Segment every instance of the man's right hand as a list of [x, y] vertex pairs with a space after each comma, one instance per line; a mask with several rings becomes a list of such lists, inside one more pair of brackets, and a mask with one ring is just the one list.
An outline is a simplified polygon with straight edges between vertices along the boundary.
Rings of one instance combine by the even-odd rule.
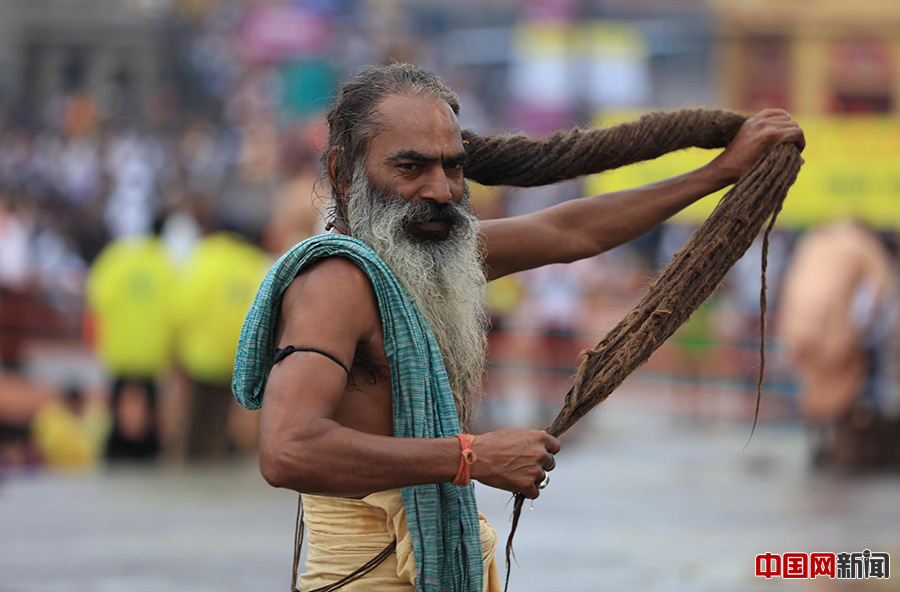
[[535, 499], [540, 495], [539, 486], [546, 476], [546, 472], [555, 468], [555, 455], [561, 448], [560, 441], [543, 431], [506, 428], [476, 436], [472, 449], [478, 460], [471, 466], [471, 477], [486, 485], [515, 493], [522, 493], [526, 498]]

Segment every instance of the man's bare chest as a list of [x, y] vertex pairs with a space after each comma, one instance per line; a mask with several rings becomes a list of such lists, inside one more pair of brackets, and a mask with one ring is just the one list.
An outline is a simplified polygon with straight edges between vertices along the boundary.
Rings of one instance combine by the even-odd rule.
[[393, 435], [392, 398], [392, 388], [389, 363], [384, 349], [382, 336], [380, 333], [370, 340], [362, 341], [357, 345], [350, 371], [350, 377], [335, 417], [336, 421], [342, 425], [365, 432], [383, 435]]

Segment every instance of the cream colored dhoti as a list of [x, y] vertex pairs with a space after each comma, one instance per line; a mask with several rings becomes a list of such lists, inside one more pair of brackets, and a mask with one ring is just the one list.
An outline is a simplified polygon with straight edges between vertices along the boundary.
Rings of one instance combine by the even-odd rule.
[[[396, 551], [366, 576], [341, 588], [347, 591], [414, 592], [416, 585], [415, 561], [400, 489], [395, 489], [372, 494], [362, 499], [358, 499], [302, 494], [308, 545], [306, 571], [299, 579], [299, 590], [311, 590], [331, 584], [356, 570], [384, 550], [393, 540], [397, 540]], [[499, 592], [501, 588], [498, 570], [494, 555], [497, 543], [496, 530], [479, 514], [484, 568], [483, 592]]]

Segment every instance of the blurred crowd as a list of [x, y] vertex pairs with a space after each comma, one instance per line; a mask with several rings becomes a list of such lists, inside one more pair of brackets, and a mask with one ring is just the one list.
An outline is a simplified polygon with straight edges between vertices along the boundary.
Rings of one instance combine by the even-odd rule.
[[[265, 270], [287, 248], [321, 229], [321, 216], [311, 196], [319, 173], [313, 143], [321, 138], [321, 123], [306, 120], [278, 132], [263, 124], [239, 127], [197, 116], [164, 131], [101, 119], [91, 97], [75, 92], [47, 108], [41, 126], [29, 127], [10, 120], [0, 134], [0, 355], [5, 373], [0, 374], [0, 431], [6, 430], [6, 440], [20, 441], [29, 424], [45, 426], [44, 409], [58, 424], [67, 408], [73, 417], [83, 414], [82, 398], [108, 402], [109, 422], [89, 421], [94, 454], [72, 457], [71, 462], [86, 462], [100, 458], [156, 458], [167, 442], [179, 438], [182, 456], [221, 457], [235, 445], [222, 439], [231, 416], [230, 372], [242, 320]], [[36, 342], [76, 342], [93, 346], [110, 383], [98, 393], [76, 378], [51, 386], [28, 371]], [[34, 451], [16, 447], [6, 455], [6, 463], [34, 463]], [[65, 464], [66, 450], [45, 450], [39, 455]], [[204, 434], [199, 443], [192, 440], [195, 431], [183, 422], [194, 422]], [[253, 435], [232, 438], [252, 448]], [[69, 398], [46, 395], [68, 391]]]
[[[278, 97], [290, 72], [243, 61], [232, 53], [227, 24], [236, 20], [225, 2], [221, 10], [178, 28], [182, 62], [205, 64], [192, 82], [160, 89], [149, 99], [143, 118], [119, 118], [97, 97], [75, 88], [29, 108], [0, 100], [0, 469], [28, 466], [90, 466], [102, 461], [172, 459], [218, 461], [255, 448], [256, 414], [238, 408], [230, 394], [231, 365], [242, 320], [267, 266], [292, 245], [322, 230], [327, 191], [319, 187], [319, 151], [325, 142], [321, 100], [342, 72], [357, 64], [404, 58], [434, 68], [462, 95], [464, 126], [483, 131], [511, 126], [538, 134], [580, 120], [570, 104], [561, 110], [500, 93], [489, 68], [476, 77], [440, 61], [425, 39], [382, 34], [385, 23], [376, 18], [359, 35], [339, 30], [348, 24], [334, 19], [333, 56], [304, 64], [301, 74], [316, 90], [289, 114]], [[896, 325], [898, 315], [896, 245], [858, 225], [850, 225], [855, 239], [820, 241], [839, 251], [808, 255], [814, 234], [779, 228], [772, 236], [768, 257], [769, 309], [771, 320], [764, 419], [809, 419], [814, 428], [817, 463], [900, 462], [900, 446], [890, 438], [897, 432]], [[549, 267], [491, 283], [488, 294], [493, 323], [483, 422], [538, 424], [560, 405], [579, 355], [625, 315], [657, 272], [688, 239], [693, 227], [671, 223], [620, 249], [573, 265]], [[660, 375], [679, 390], [668, 411], [701, 417], [750, 420], [755, 406], [762, 245], [757, 243], [729, 274], [725, 285], [649, 363], [644, 375]], [[543, 189], [506, 191], [473, 187], [472, 203], [482, 218], [526, 213], [582, 194], [577, 182]], [[50, 381], [34, 373], [35, 356], [46, 356], [48, 342], [91, 351], [105, 378], [100, 385], [81, 379]], [[495, 112], [509, 98], [512, 114]], [[848, 438], [862, 440], [851, 455]]]

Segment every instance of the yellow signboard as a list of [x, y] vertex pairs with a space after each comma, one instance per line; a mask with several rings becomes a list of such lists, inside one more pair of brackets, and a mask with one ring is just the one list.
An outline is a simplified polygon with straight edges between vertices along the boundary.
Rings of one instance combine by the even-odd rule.
[[[789, 192], [783, 210], [778, 219], [779, 225], [802, 228], [840, 219], [858, 218], [877, 228], [900, 229], [900, 120], [885, 117], [842, 116], [838, 117], [795, 117], [804, 128], [808, 145], [803, 154], [805, 162], [796, 182]], [[692, 149], [667, 155], [656, 160], [627, 167], [588, 178], [585, 188], [586, 194], [602, 193], [641, 185], [685, 173], [710, 161], [719, 151]], [[691, 206], [677, 216], [676, 220], [696, 223], [706, 219], [724, 192], [724, 190]], [[603, 117], [602, 125], [630, 118], [618, 114], [613, 117]]]

